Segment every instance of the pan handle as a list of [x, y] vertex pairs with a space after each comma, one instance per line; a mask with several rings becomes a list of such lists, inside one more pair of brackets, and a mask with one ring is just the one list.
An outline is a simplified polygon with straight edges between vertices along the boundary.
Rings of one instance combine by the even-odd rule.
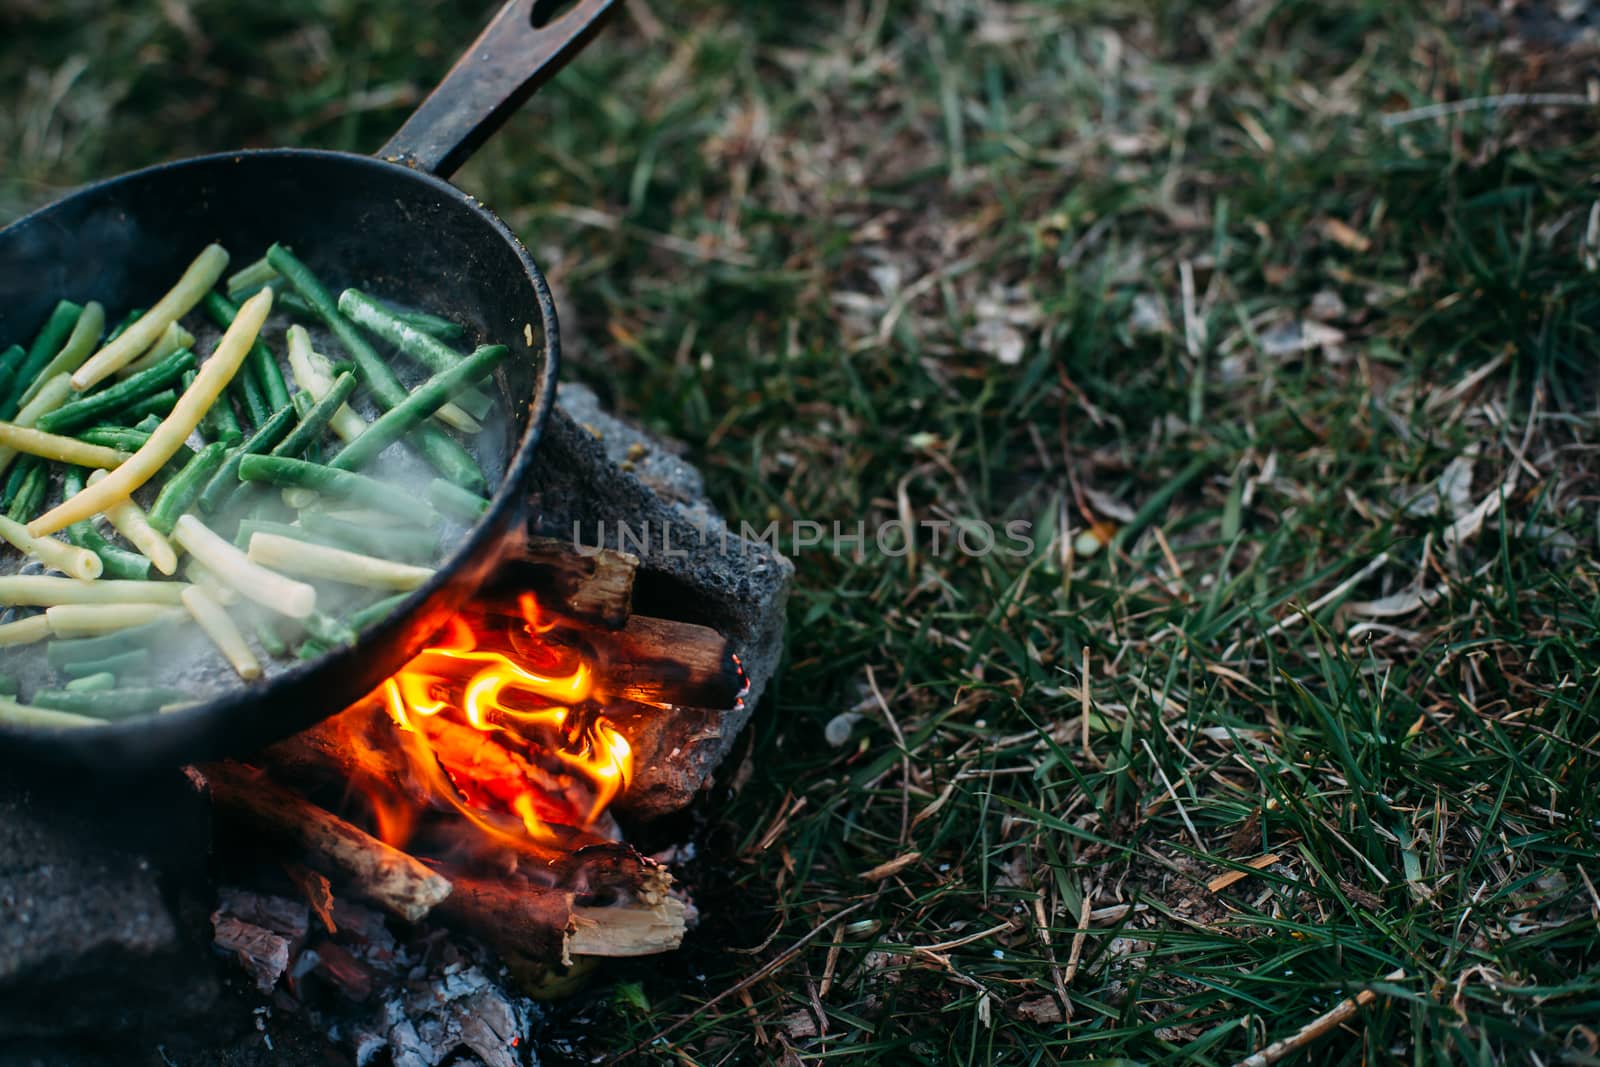
[[561, 5], [550, 0], [508, 0], [440, 83], [376, 155], [447, 179], [526, 99], [577, 54], [600, 29], [606, 16], [621, 5], [617, 0], [580, 0], [562, 15], [546, 22], [540, 14]]

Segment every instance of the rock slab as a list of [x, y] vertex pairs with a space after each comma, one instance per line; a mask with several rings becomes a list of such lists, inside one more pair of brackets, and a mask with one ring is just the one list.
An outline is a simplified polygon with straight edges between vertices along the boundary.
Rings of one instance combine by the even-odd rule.
[[[533, 529], [544, 535], [632, 552], [642, 561], [635, 587], [635, 611], [709, 625], [727, 636], [750, 684], [744, 699], [734, 709], [688, 712], [694, 719], [691, 729], [634, 734], [636, 777], [617, 806], [625, 813], [644, 820], [669, 814], [686, 806], [727, 755], [777, 669], [782, 654], [787, 596], [794, 572], [793, 564], [769, 544], [740, 537], [710, 504], [699, 472], [681, 459], [675, 446], [604, 410], [592, 390], [564, 383], [540, 445], [531, 492]], [[669, 749], [658, 752], [649, 747], [657, 741]]]

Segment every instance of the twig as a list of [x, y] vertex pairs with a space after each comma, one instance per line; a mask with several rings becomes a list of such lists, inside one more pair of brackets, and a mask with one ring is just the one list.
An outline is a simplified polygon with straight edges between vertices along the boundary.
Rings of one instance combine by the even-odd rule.
[[[1369, 989], [1343, 1001], [1290, 1036], [1271, 1044], [1239, 1062], [1235, 1067], [1267, 1067], [1323, 1036], [1351, 1017], [1362, 1007], [1369, 1005], [1377, 999], [1378, 993]], [[1397, 969], [1383, 976], [1383, 981], [1397, 981], [1406, 978], [1405, 969]]]
[[1480, 110], [1501, 110], [1520, 107], [1589, 107], [1595, 103], [1583, 94], [1561, 93], [1518, 93], [1488, 96], [1438, 103], [1395, 113], [1384, 117], [1381, 123], [1388, 130], [1405, 124]]

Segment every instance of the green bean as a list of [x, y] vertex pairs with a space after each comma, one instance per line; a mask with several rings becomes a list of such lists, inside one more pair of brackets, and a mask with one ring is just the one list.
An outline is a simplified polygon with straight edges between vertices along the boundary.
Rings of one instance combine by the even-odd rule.
[[[90, 520], [69, 525], [63, 532], [69, 543], [93, 552], [102, 560], [104, 578], [149, 580], [151, 561], [142, 555], [119, 548], [111, 544], [95, 527]], [[82, 476], [77, 468], [69, 468], [63, 475], [63, 497], [70, 497], [81, 491], [84, 485]]]
[[308, 660], [315, 659], [329, 649], [314, 638], [302, 643], [296, 650], [296, 657], [302, 660]]
[[262, 647], [269, 655], [277, 657], [285, 656], [288, 651], [287, 645], [283, 639], [277, 632], [271, 620], [263, 620], [257, 624], [255, 630], [258, 641]]
[[[395, 308], [358, 293], [361, 299], [371, 304], [377, 313], [441, 341], [458, 340], [466, 334], [465, 328], [450, 320], [424, 311]], [[343, 306], [344, 294], [340, 295], [340, 309], [355, 322], [364, 325]]]
[[[150, 415], [133, 427], [110, 425], [102, 425], [78, 432], [74, 436], [83, 441], [131, 452], [136, 451], [146, 443], [154, 429], [163, 420], [158, 416]], [[189, 446], [183, 444], [166, 467], [175, 469], [192, 459], [195, 453]]]
[[25, 359], [18, 367], [10, 382], [5, 397], [0, 400], [0, 420], [11, 420], [21, 407], [22, 395], [32, 383], [42, 368], [59, 352], [76, 324], [83, 308], [71, 301], [60, 300], [29, 348]]
[[[263, 289], [269, 287], [276, 278], [268, 281], [251, 284], [240, 288], [228, 289], [227, 298], [235, 304], [240, 304], [257, 294]], [[275, 299], [275, 308], [278, 303]]]
[[178, 395], [174, 389], [167, 389], [135, 402], [122, 411], [111, 415], [129, 421], [140, 420], [153, 415], [160, 420], [170, 413], [177, 401]]
[[8, 507], [20, 491], [32, 468], [41, 461], [36, 457], [24, 456], [11, 469], [3, 485], [0, 489], [0, 507]]
[[102, 671], [76, 678], [66, 683], [63, 689], [69, 692], [94, 692], [112, 689], [116, 687], [116, 677], [112, 672]]
[[489, 507], [490, 501], [443, 479], [433, 479], [427, 489], [427, 498], [431, 505], [441, 513], [468, 523], [475, 523]]
[[229, 293], [231, 300], [239, 300], [246, 291], [254, 291], [269, 283], [277, 277], [277, 273], [263, 257], [245, 266], [227, 278], [225, 287]]
[[453, 321], [424, 311], [412, 310], [397, 310], [393, 313], [403, 322], [443, 341], [457, 340], [466, 335], [466, 329]]
[[[131, 652], [142, 651], [148, 655], [152, 647], [170, 639], [170, 633], [175, 624], [172, 620], [163, 619], [94, 637], [50, 641], [46, 647], [46, 660], [53, 669], [67, 671], [69, 664], [82, 664], [92, 661], [102, 661]], [[95, 670], [111, 669], [101, 663]]]
[[219, 441], [207, 445], [196, 454], [173, 476], [166, 481], [148, 512], [148, 520], [153, 527], [163, 533], [170, 533], [179, 517], [191, 507], [207, 486], [208, 482], [225, 463], [229, 450], [227, 445]]
[[178, 381], [186, 370], [194, 369], [198, 361], [190, 350], [181, 350], [150, 367], [98, 392], [90, 394], [43, 415], [37, 421], [37, 428], [46, 432], [61, 433], [90, 423], [110, 412], [118, 411], [165, 389]]
[[272, 410], [267, 403], [258, 381], [245, 367], [236, 374], [226, 393], [238, 400], [245, 423], [252, 427], [258, 426], [270, 416]]
[[[338, 298], [338, 309], [356, 324], [395, 346], [428, 367], [435, 375], [444, 372], [460, 363], [464, 357], [431, 334], [413, 325], [397, 313], [356, 289], [348, 288]], [[475, 389], [464, 389], [452, 399], [479, 420], [486, 416], [491, 402], [490, 397]]]
[[60, 690], [40, 690], [34, 693], [31, 701], [35, 706], [113, 720], [151, 713], [166, 705], [187, 701], [191, 697], [183, 690], [170, 687], [132, 687], [91, 692]]
[[130, 580], [150, 580], [151, 562], [140, 554], [122, 549], [112, 544], [88, 522], [68, 527], [64, 532], [69, 543], [93, 552], [102, 560], [103, 577]]
[[72, 678], [77, 678], [106, 673], [117, 677], [144, 672], [151, 658], [151, 651], [146, 648], [137, 648], [128, 651], [97, 658], [75, 660], [61, 664], [57, 669]]
[[293, 406], [287, 403], [271, 416], [242, 444], [233, 449], [205, 486], [199, 497], [200, 508], [207, 512], [214, 511], [239, 488], [238, 468], [244, 456], [265, 453], [287, 433], [295, 417]]
[[134, 428], [102, 424], [76, 434], [79, 440], [127, 451], [135, 451], [148, 440], [149, 432]]
[[144, 309], [131, 310], [107, 335], [104, 342], [108, 344], [118, 338], [144, 314]]
[[[276, 359], [263, 342], [258, 339], [253, 345], [247, 359], [247, 363], [259, 386], [267, 407], [275, 411], [290, 403], [286, 384]], [[202, 301], [203, 310], [224, 330], [230, 325], [238, 312], [238, 307], [230, 300], [219, 293], [211, 292]], [[264, 258], [259, 263], [264, 270], [276, 272]]]
[[38, 513], [43, 502], [48, 485], [48, 470], [41, 460], [28, 466], [28, 471], [17, 493], [10, 499], [6, 513], [7, 517], [17, 522], [26, 523]]
[[394, 486], [366, 476], [286, 457], [251, 455], [243, 458], [239, 468], [239, 476], [245, 481], [264, 482], [284, 487], [309, 489], [353, 500], [366, 506], [390, 512], [424, 524], [435, 519], [427, 504], [396, 490]]
[[231, 447], [243, 440], [244, 434], [235, 416], [229, 391], [225, 391], [216, 400], [205, 414], [200, 425], [200, 431], [210, 441], [221, 442]]
[[0, 397], [7, 395], [15, 375], [20, 369], [22, 363], [26, 361], [26, 350], [20, 345], [14, 344], [0, 353]]
[[70, 373], [83, 364], [99, 347], [105, 324], [104, 308], [97, 302], [91, 300], [84, 307], [65, 342], [48, 362], [37, 371], [32, 382], [23, 389], [19, 402], [24, 407], [40, 390], [46, 381], [60, 373]]
[[350, 618], [350, 626], [358, 633], [389, 615], [411, 594], [401, 593], [383, 599], [353, 613]]
[[405, 560], [431, 560], [438, 546], [437, 536], [431, 529], [378, 527], [348, 522], [312, 511], [301, 512], [300, 521], [305, 530], [316, 536], [312, 538], [302, 535], [303, 539], [311, 539], [386, 559]]
[[336, 469], [353, 470], [367, 464], [386, 448], [427, 419], [464, 387], [491, 372], [507, 355], [509, 350], [503, 345], [486, 345], [479, 348], [470, 356], [418, 386], [404, 401], [394, 406], [336, 454], [328, 464]]
[[0, 696], [15, 697], [19, 690], [18, 680], [12, 675], [0, 673]]
[[[328, 291], [310, 270], [285, 248], [275, 244], [268, 250], [267, 259], [312, 307], [315, 315], [325, 324], [355, 361], [360, 375], [375, 400], [386, 410], [403, 403], [408, 395], [401, 382], [354, 325], [340, 313]], [[481, 471], [469, 453], [438, 426], [426, 425], [418, 429], [418, 444], [423, 455], [442, 476], [469, 489], [480, 490], [487, 484]]]
[[[302, 425], [317, 403], [307, 391], [301, 390], [293, 394], [292, 399]], [[319, 440], [311, 439], [301, 448], [297, 448], [294, 458], [304, 458], [314, 462], [321, 462], [321, 449]], [[281, 443], [272, 450], [277, 454], [283, 443]], [[291, 436], [300, 432], [298, 424], [296, 430]], [[283, 454], [289, 454], [286, 450]]]
[[250, 538], [255, 533], [270, 533], [315, 544], [340, 547], [328, 538], [316, 536], [306, 529], [302, 527], [276, 521], [247, 518], [239, 522], [234, 542], [239, 548], [247, 550]]
[[285, 286], [278, 289], [275, 299], [275, 306], [287, 312], [314, 320], [319, 318], [316, 311], [308, 301], [292, 288]]
[[336, 647], [353, 643], [356, 637], [355, 631], [345, 623], [321, 612], [314, 612], [301, 622], [309, 637], [314, 641], [325, 646]]
[[[296, 428], [272, 449], [271, 455], [298, 458], [319, 440], [333, 416], [345, 402], [356, 386], [356, 380], [353, 374], [346, 372], [335, 379], [326, 393], [305, 412]], [[296, 397], [308, 395], [299, 392]]]

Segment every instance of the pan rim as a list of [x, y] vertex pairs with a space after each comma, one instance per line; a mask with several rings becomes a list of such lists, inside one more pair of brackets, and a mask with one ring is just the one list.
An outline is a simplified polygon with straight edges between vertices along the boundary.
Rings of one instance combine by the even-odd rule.
[[[499, 551], [526, 523], [523, 494], [556, 397], [561, 357], [558, 315], [547, 279], [520, 239], [491, 208], [455, 184], [400, 160], [329, 149], [279, 147], [215, 152], [158, 163], [84, 185], [0, 227], [0, 242], [12, 231], [36, 223], [77, 199], [114, 193], [118, 185], [188, 168], [254, 159], [305, 160], [378, 168], [400, 173], [470, 210], [510, 246], [535, 294], [543, 340], [544, 364], [535, 371], [528, 420], [486, 510], [438, 563], [434, 576], [417, 588], [388, 616], [357, 637], [356, 642], [286, 667], [267, 683], [268, 691], [282, 682], [300, 681], [328, 667], [334, 658], [400, 641], [401, 621], [410, 622], [430, 599], [447, 599], [452, 611], [472, 595], [472, 589], [454, 595], [459, 570], [471, 561]], [[0, 723], [0, 740], [20, 746], [8, 756], [37, 755], [48, 760], [106, 767], [142, 749], [134, 771], [181, 765], [193, 758], [179, 755], [180, 748], [205, 748], [197, 740], [210, 734], [202, 726], [208, 719], [249, 714], [271, 695], [241, 682], [219, 695], [164, 712], [101, 723], [91, 727], [45, 727]], [[312, 712], [274, 705], [264, 710], [282, 727], [266, 732], [278, 740], [341, 712], [343, 706]], [[439, 612], [442, 626], [449, 613]]]

